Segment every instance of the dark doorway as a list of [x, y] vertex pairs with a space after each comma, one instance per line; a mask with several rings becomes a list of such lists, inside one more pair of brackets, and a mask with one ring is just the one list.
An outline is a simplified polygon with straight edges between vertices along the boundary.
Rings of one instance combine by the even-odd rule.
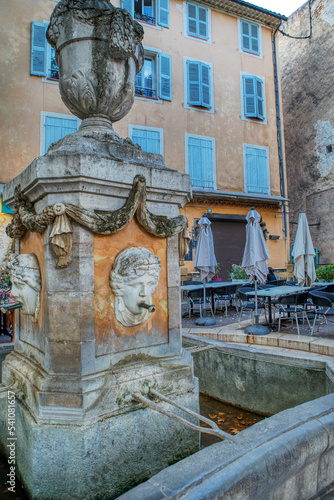
[[211, 219], [212, 224], [211, 227], [213, 232], [215, 253], [217, 261], [220, 265], [219, 277], [225, 281], [230, 279], [229, 271], [231, 270], [232, 263], [233, 264], [241, 265], [244, 250], [246, 234], [245, 228], [246, 224], [246, 220], [238, 221], [214, 221]]

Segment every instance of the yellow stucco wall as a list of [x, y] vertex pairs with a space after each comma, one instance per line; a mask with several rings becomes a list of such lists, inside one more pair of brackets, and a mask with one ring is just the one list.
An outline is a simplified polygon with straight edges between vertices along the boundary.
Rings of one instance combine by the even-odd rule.
[[[273, 61], [272, 54], [272, 31], [262, 25], [262, 58], [239, 53], [238, 18], [211, 9], [212, 35], [212, 44], [184, 37], [184, 2], [170, 0], [170, 29], [145, 26], [144, 46], [161, 49], [163, 53], [172, 56], [172, 101], [155, 101], [137, 98], [131, 111], [124, 119], [114, 125], [116, 132], [127, 138], [129, 124], [164, 128], [164, 157], [166, 165], [181, 172], [185, 172], [185, 133], [214, 137], [216, 143], [217, 190], [244, 192], [243, 143], [269, 147], [270, 169], [270, 186], [272, 195], [280, 195], [279, 159], [278, 154]], [[56, 2], [52, 0], [13, 0], [2, 3], [3, 25], [0, 33], [2, 73], [1, 125], [2, 163], [0, 182], [7, 182], [27, 167], [32, 160], [40, 154], [41, 126], [41, 111], [70, 114], [61, 100], [57, 84], [42, 81], [42, 77], [30, 76], [30, 41], [31, 21], [48, 20]], [[213, 63], [214, 99], [214, 114], [184, 107], [184, 56]], [[241, 120], [240, 72], [250, 73], [265, 78], [267, 124]], [[272, 267], [284, 267], [286, 263], [286, 240], [268, 241]], [[274, 217], [282, 211], [278, 206], [267, 218], [267, 228], [271, 234], [278, 234], [282, 237], [283, 218]], [[247, 213], [248, 208], [235, 206], [212, 206], [214, 213]], [[192, 227], [192, 219], [200, 217], [204, 211], [188, 208], [187, 213]], [[114, 6], [120, 6], [120, 1], [114, 1]]]

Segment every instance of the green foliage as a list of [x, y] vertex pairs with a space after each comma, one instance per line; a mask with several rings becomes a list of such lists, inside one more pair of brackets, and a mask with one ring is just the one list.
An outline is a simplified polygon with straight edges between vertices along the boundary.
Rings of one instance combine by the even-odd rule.
[[334, 264], [329, 264], [331, 265], [325, 265], [321, 266], [316, 269], [316, 274], [317, 280], [323, 280], [326, 282], [334, 281]]
[[220, 267], [220, 263], [217, 263], [215, 267], [215, 273], [214, 278], [218, 278], [219, 276]]
[[229, 273], [232, 280], [235, 279], [248, 279], [248, 276], [245, 270], [239, 266], [235, 264], [233, 264]]

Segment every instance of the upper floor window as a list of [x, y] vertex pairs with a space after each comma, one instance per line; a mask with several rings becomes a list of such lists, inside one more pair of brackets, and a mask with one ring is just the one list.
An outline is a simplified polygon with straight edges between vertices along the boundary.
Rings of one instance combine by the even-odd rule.
[[146, 23], [150, 25], [155, 25], [157, 24], [164, 27], [169, 27], [169, 0], [121, 0], [121, 4], [122, 8], [127, 10], [132, 16], [139, 21]]
[[187, 2], [187, 33], [188, 35], [200, 38], [207, 40], [209, 37], [208, 14], [208, 9], [203, 7], [196, 4], [191, 3]]
[[186, 157], [185, 159], [186, 171], [189, 175], [193, 186], [203, 188], [216, 189], [216, 172], [215, 149], [215, 140], [214, 138], [190, 134], [185, 134], [185, 151]]
[[77, 131], [81, 121], [80, 119], [70, 115], [47, 112], [41, 111], [41, 142], [40, 149], [41, 155], [44, 155], [48, 150], [51, 144], [61, 139], [67, 135], [73, 133]]
[[146, 127], [133, 125], [129, 125], [129, 136], [135, 144], [139, 144], [143, 150], [149, 153], [164, 155], [164, 149], [163, 145], [164, 141], [163, 136], [163, 128]]
[[260, 77], [253, 75], [246, 74], [242, 74], [242, 106], [243, 110], [242, 116], [245, 118], [254, 118], [260, 120], [264, 122], [266, 118], [266, 115], [264, 79]]
[[144, 64], [140, 72], [136, 75], [135, 90], [136, 96], [157, 99], [171, 100], [172, 96], [171, 63], [171, 56], [164, 54], [153, 49], [147, 50], [146, 48], [144, 58]]
[[270, 190], [269, 157], [269, 151], [268, 147], [245, 144], [243, 145], [244, 165], [244, 186], [245, 192], [252, 193], [270, 194]]
[[260, 27], [259, 25], [241, 19], [239, 26], [240, 30], [241, 46], [241, 50], [244, 52], [249, 53], [253, 55], [260, 55], [261, 52]]
[[46, 31], [49, 23], [31, 22], [31, 75], [44, 76], [47, 80], [54, 81], [59, 81], [59, 69], [56, 60], [54, 49], [47, 43], [46, 36]]
[[185, 107], [189, 108], [195, 106], [199, 109], [204, 108], [205, 111], [210, 110], [213, 112], [213, 94], [212, 71], [212, 64], [190, 59], [185, 59], [186, 66], [185, 85], [186, 98], [185, 99]]

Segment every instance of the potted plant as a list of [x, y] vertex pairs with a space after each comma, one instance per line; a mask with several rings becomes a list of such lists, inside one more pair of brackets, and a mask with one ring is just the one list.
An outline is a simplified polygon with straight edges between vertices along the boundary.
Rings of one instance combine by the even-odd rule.
[[334, 281], [334, 264], [329, 264], [331, 265], [323, 265], [319, 267], [316, 269], [316, 273], [317, 281], [321, 281], [326, 282]]
[[215, 274], [213, 278], [212, 277], [212, 281], [222, 281], [222, 279], [218, 277], [220, 269], [220, 263], [217, 263], [215, 267]]
[[232, 281], [243, 281], [248, 279], [248, 276], [245, 270], [244, 269], [239, 266], [241, 265], [232, 264], [231, 270], [229, 273], [230, 276]]

